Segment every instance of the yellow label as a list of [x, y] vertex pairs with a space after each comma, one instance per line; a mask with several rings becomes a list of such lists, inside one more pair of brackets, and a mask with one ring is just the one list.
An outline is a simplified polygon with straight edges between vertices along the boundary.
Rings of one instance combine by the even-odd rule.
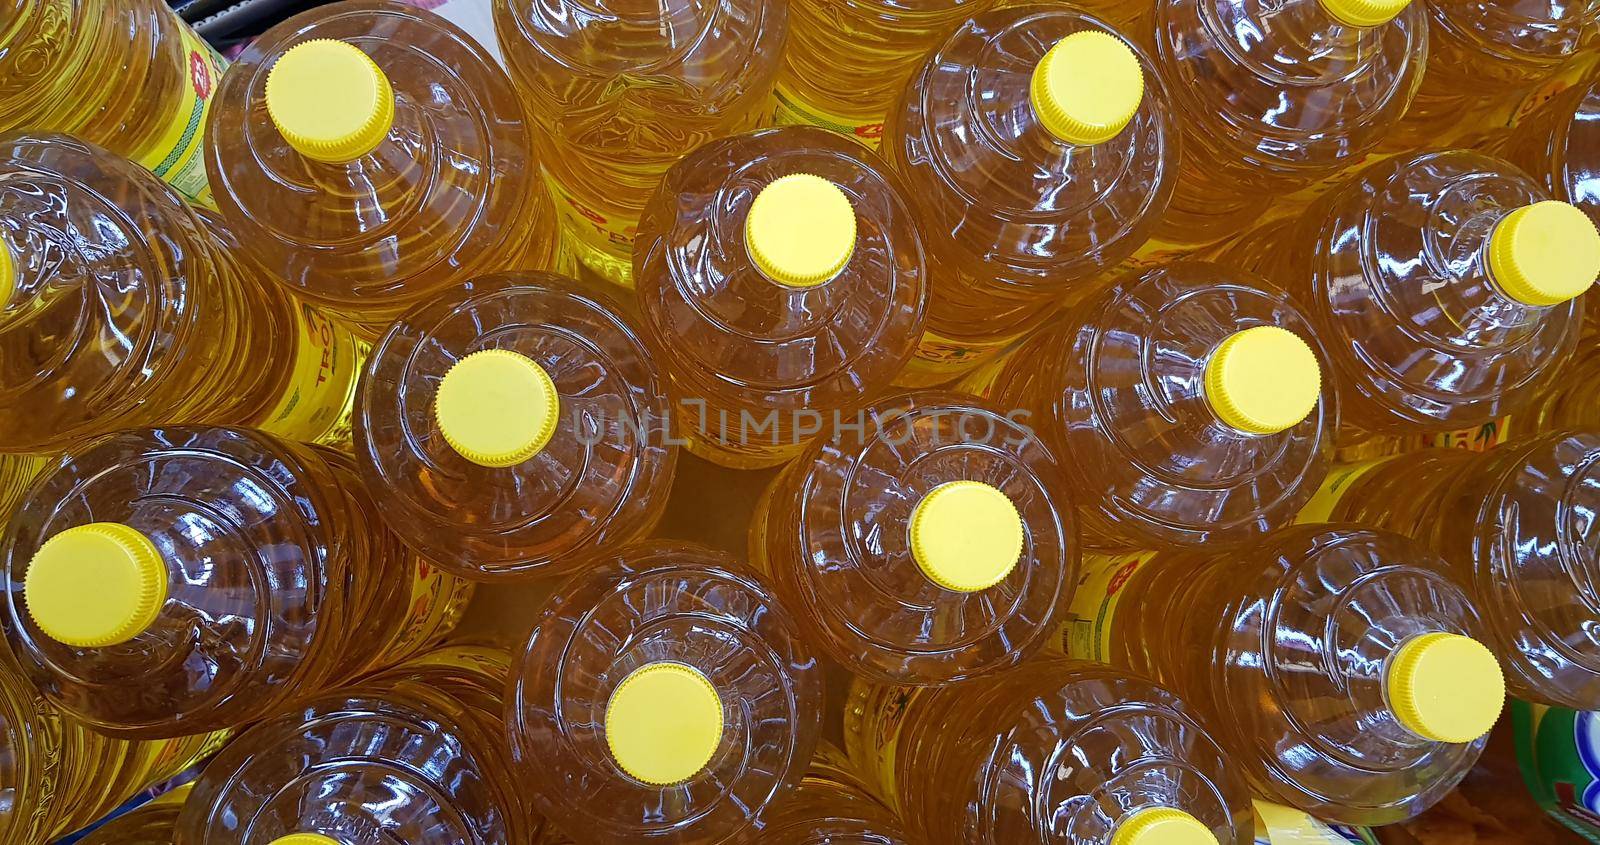
[[906, 716], [913, 702], [924, 688], [874, 684], [860, 701], [862, 711], [862, 728], [869, 744], [868, 752], [871, 756], [864, 766], [873, 773], [877, 794], [893, 808], [898, 809], [898, 797], [896, 789], [896, 755]]
[[1118, 555], [1086, 557], [1083, 562], [1082, 573], [1056, 644], [1060, 651], [1072, 657], [1105, 663], [1110, 660], [1112, 642], [1112, 623], [1127, 584], [1134, 574], [1155, 556], [1155, 552], [1145, 551]]
[[151, 171], [188, 199], [210, 208], [215, 208], [201, 153], [203, 135], [213, 96], [228, 63], [174, 13], [187, 71], [187, 80], [179, 107], [169, 117], [165, 128], [147, 150], [134, 158]]
[[583, 201], [546, 173], [545, 181], [551, 193], [564, 226], [587, 242], [601, 242], [610, 253], [623, 258], [630, 256], [637, 233], [636, 221], [621, 220], [603, 213]]
[[1129, 257], [1121, 262], [1109, 275], [1118, 276], [1132, 272], [1141, 272], [1186, 256], [1196, 251], [1199, 246], [1185, 246], [1150, 238]]
[[1371, 470], [1388, 461], [1388, 456], [1367, 461], [1336, 467], [1327, 474], [1323, 483], [1308, 501], [1297, 516], [1295, 522], [1299, 524], [1307, 524], [1327, 522], [1343, 496], [1354, 482]]
[[168, 791], [148, 802], [145, 806], [154, 808], [156, 807], [179, 806], [185, 803], [193, 790], [194, 782], [190, 781]]
[[473, 582], [447, 574], [419, 555], [413, 555], [415, 566], [412, 588], [406, 616], [392, 641], [370, 664], [369, 669], [378, 669], [401, 662], [430, 647], [453, 630], [472, 594]]
[[810, 125], [826, 129], [851, 138], [875, 150], [880, 146], [884, 129], [884, 123], [881, 117], [874, 121], [864, 121], [859, 118], [836, 114], [806, 102], [795, 94], [780, 85], [775, 89], [772, 122], [776, 125]]
[[352, 405], [362, 364], [370, 351], [370, 344], [357, 338], [350, 329], [303, 303], [293, 305], [298, 331], [290, 381], [279, 401], [264, 417], [259, 427], [292, 440], [318, 442], [343, 429]]
[[1370, 830], [1331, 825], [1316, 819], [1300, 810], [1260, 800], [1252, 801], [1255, 812], [1255, 845], [1376, 845], [1377, 840]]
[[187, 736], [163, 741], [163, 746], [151, 763], [149, 771], [156, 779], [165, 779], [180, 773], [223, 747], [235, 735], [231, 729], [224, 729], [207, 734]]
[[1478, 426], [1447, 432], [1429, 434], [1419, 437], [1417, 445], [1421, 448], [1450, 448], [1478, 452], [1486, 451], [1505, 442], [1509, 437], [1511, 417], [1507, 416]]

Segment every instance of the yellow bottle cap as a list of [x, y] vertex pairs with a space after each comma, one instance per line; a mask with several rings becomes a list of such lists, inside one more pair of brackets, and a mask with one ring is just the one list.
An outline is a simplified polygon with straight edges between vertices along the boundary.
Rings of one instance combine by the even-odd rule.
[[939, 485], [923, 497], [913, 510], [910, 522], [910, 545], [913, 558], [928, 579], [947, 591], [970, 593], [985, 590], [1004, 580], [1019, 563], [1024, 543], [1023, 523], [1017, 508], [1003, 492], [985, 483], [974, 481], [956, 481]]
[[1397, 16], [1410, 4], [1410, 0], [1321, 0], [1322, 7], [1331, 16], [1341, 23], [1348, 26], [1365, 28], [1379, 26], [1387, 23]]
[[852, 204], [844, 192], [834, 183], [809, 174], [792, 174], [775, 180], [761, 190], [751, 205], [744, 225], [748, 251], [757, 269], [770, 280], [786, 286], [800, 288], [812, 287], [831, 280], [841, 272], [852, 257], [857, 241], [857, 220]]
[[296, 833], [274, 839], [271, 845], [341, 845], [339, 841], [325, 835], [313, 833]]
[[556, 387], [544, 368], [524, 355], [502, 348], [477, 351], [455, 362], [442, 379], [435, 398], [434, 415], [444, 440], [463, 458], [486, 467], [510, 467], [538, 454], [552, 439], [560, 417], [560, 403]]
[[53, 536], [35, 552], [25, 577], [24, 596], [29, 614], [45, 635], [66, 645], [88, 649], [114, 645], [131, 640], [154, 624], [167, 597], [168, 569], [155, 545], [145, 535], [121, 523], [100, 522], [73, 527]]
[[1218, 841], [1213, 832], [1200, 821], [1188, 813], [1174, 808], [1153, 807], [1139, 810], [1119, 825], [1111, 841], [1111, 845], [1218, 845]]
[[1386, 670], [1385, 685], [1389, 703], [1400, 723], [1418, 736], [1438, 742], [1465, 743], [1481, 737], [1493, 727], [1503, 707], [1505, 695], [1504, 677], [1496, 658], [1484, 645], [1469, 637], [1446, 633], [1431, 633], [1412, 638], [1393, 653]]
[[665, 786], [681, 783], [699, 773], [710, 760], [721, 742], [724, 726], [722, 701], [712, 683], [699, 671], [682, 663], [660, 662], [640, 667], [625, 678], [612, 694], [605, 713], [606, 741], [617, 764], [632, 777], [648, 785]]
[[1492, 233], [1489, 246], [1490, 271], [1495, 281], [1508, 296], [1527, 305], [1550, 306], [1565, 302], [1586, 292], [1600, 274], [1600, 232], [1584, 212], [1569, 203], [1547, 200], [1516, 209], [1502, 219]]
[[18, 287], [18, 271], [14, 257], [8, 244], [0, 239], [0, 309], [4, 308], [8, 303]]
[[1224, 340], [1211, 355], [1205, 367], [1204, 384], [1208, 404], [1223, 423], [1240, 431], [1263, 435], [1284, 431], [1305, 420], [1318, 403], [1321, 386], [1320, 366], [1310, 346], [1296, 334], [1275, 326], [1257, 326], [1233, 334]]
[[389, 132], [394, 122], [394, 96], [388, 78], [366, 53], [346, 42], [320, 38], [296, 45], [277, 59], [269, 73], [265, 91], [268, 115], [284, 139], [298, 152], [319, 162], [338, 163], [350, 162], [374, 150]]
[[1095, 145], [1109, 140], [1120, 134], [1138, 112], [1144, 91], [1143, 71], [1135, 53], [1119, 38], [1102, 30], [1083, 30], [1063, 38], [1052, 47], [1036, 67], [1031, 79], [1030, 98], [1035, 114], [1046, 130], [1066, 144]]

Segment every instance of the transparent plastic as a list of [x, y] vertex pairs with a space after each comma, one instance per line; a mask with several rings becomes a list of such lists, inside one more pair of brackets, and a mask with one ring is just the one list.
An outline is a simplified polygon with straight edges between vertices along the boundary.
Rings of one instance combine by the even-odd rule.
[[[29, 411], [0, 415], [0, 452], [51, 452], [118, 427], [174, 422], [263, 425], [301, 440], [334, 435], [354, 382], [356, 350], [340, 340], [349, 333], [266, 283], [254, 268], [238, 263], [225, 248], [227, 234], [184, 204], [170, 188], [126, 160], [64, 136], [21, 134], [0, 138], [0, 245], [15, 268], [15, 286], [0, 276], [0, 406]], [[328, 326], [328, 340], [309, 344], [304, 338], [311, 323]], [[321, 367], [330, 347], [340, 348], [344, 368]]]
[[1189, 706], [1155, 683], [1094, 664], [1054, 657], [1030, 662], [1017, 670], [953, 686], [918, 688], [883, 686], [855, 680], [846, 707], [845, 739], [850, 758], [900, 813], [912, 841], [957, 841], [979, 845], [1109, 845], [1119, 825], [1142, 809], [1169, 808], [1185, 811], [1210, 829], [1220, 845], [1249, 845], [1253, 840], [1252, 814], [1243, 779], [1231, 770], [1220, 747]]
[[119, 432], [69, 453], [35, 485], [13, 520], [0, 553], [8, 583], [22, 584], [39, 545], [64, 530], [94, 522], [122, 523], [151, 539], [171, 573], [166, 597], [153, 624], [123, 644], [101, 648], [72, 647], [43, 634], [25, 605], [21, 588], [7, 592], [1, 625], [26, 674], [46, 699], [109, 735], [130, 738], [173, 737], [230, 727], [275, 711], [291, 700], [405, 659], [452, 629], [470, 593], [469, 586], [416, 558], [383, 525], [348, 456], [326, 448], [296, 444], [244, 428], [176, 427]]
[[43, 472], [49, 462], [47, 458], [38, 455], [12, 454], [0, 453], [0, 525], [8, 524], [13, 510], [20, 504], [33, 480]]
[[1487, 739], [1450, 744], [1426, 739], [1404, 726], [1394, 712], [1386, 683], [1386, 667], [1400, 647], [1416, 636], [1439, 632], [1483, 640], [1492, 622], [1481, 622], [1466, 593], [1450, 579], [1449, 565], [1436, 554], [1402, 535], [1347, 525], [1307, 525], [1274, 533], [1247, 551], [1208, 558], [1182, 552], [1155, 555], [1120, 583], [1115, 612], [1105, 624], [1111, 664], [1155, 677], [1187, 700], [1208, 724], [1259, 795], [1328, 821], [1370, 827], [1413, 817], [1446, 795], [1474, 764]]
[[198, 148], [207, 106], [224, 63], [160, 0], [4, 0], [0, 10], [0, 116], [0, 132], [19, 130], [62, 132], [134, 160], [174, 183], [189, 199], [210, 201]]
[[[996, 410], [960, 394], [924, 391], [884, 399], [864, 410], [864, 429], [852, 438], [842, 431], [813, 445], [772, 481], [757, 507], [749, 533], [750, 561], [769, 576], [774, 593], [795, 612], [804, 635], [820, 650], [856, 674], [886, 683], [933, 684], [959, 680], [1011, 668], [1044, 647], [1076, 583], [1080, 551], [1075, 514], [1071, 512], [1063, 472], [1032, 431]], [[1025, 539], [1020, 561], [1003, 580], [985, 590], [964, 593], [943, 588], [926, 576], [910, 551], [911, 516], [924, 497], [944, 484], [961, 480], [987, 483], [1006, 495], [1020, 515]]]
[[[643, 337], [669, 380], [669, 391], [690, 451], [728, 467], [749, 468], [774, 465], [791, 459], [835, 417], [848, 417], [875, 393], [884, 389], [908, 359], [922, 327], [927, 279], [921, 236], [906, 202], [906, 185], [865, 148], [837, 134], [810, 127], [788, 127], [745, 134], [707, 144], [671, 168], [640, 223], [636, 268]], [[856, 215], [856, 243], [848, 264], [832, 280], [810, 287], [791, 287], [772, 281], [755, 266], [745, 239], [745, 222], [756, 195], [775, 179], [793, 174], [809, 174], [833, 183], [848, 197]]]
[[632, 285], [634, 239], [644, 206], [669, 167], [702, 143], [756, 127], [770, 112], [772, 92], [788, 27], [786, 0], [494, 0], [494, 20], [501, 50], [539, 132], [540, 156], [572, 250], [586, 266], [614, 282]]
[[907, 845], [909, 841], [903, 831], [903, 825], [894, 813], [872, 796], [841, 750], [829, 744], [819, 744], [810, 767], [792, 795], [776, 807], [760, 837], [761, 842], [776, 845]]
[[1083, 146], [1063, 143], [1041, 125], [1028, 94], [1033, 73], [1046, 52], [1065, 36], [1085, 30], [1108, 30], [1101, 21], [1063, 5], [997, 9], [967, 21], [927, 58], [890, 115], [882, 151], [892, 169], [904, 175], [930, 250], [931, 283], [927, 332], [909, 369], [896, 382], [909, 387], [945, 383], [980, 363], [1047, 318], [1060, 306], [1097, 287], [1095, 277], [1127, 258], [1144, 243], [1167, 206], [1176, 172], [1178, 133], [1164, 80], [1142, 49], [1114, 31], [1134, 51], [1144, 69], [1144, 93], [1137, 113], [1120, 135], [1102, 144]]
[[1523, 411], [1509, 417], [1509, 429], [1517, 435], [1533, 432], [1545, 433], [1576, 429], [1600, 429], [1600, 344], [1595, 344], [1592, 333], [1584, 341], [1550, 388]]
[[172, 845], [179, 815], [193, 786], [191, 782], [175, 789], [152, 801], [127, 812], [98, 827], [77, 841], [75, 845]]
[[1111, 290], [1080, 305], [997, 363], [972, 375], [962, 386], [987, 398], [992, 406], [1026, 412], [1028, 424], [1059, 457], [1079, 509], [1085, 545], [1102, 550], [1241, 545], [1291, 521], [1318, 486], [1331, 463], [1340, 404], [1325, 376], [1316, 407], [1304, 421], [1276, 434], [1252, 434], [1223, 423], [1205, 393], [1205, 366], [1225, 339], [1252, 326], [1278, 326], [1296, 335], [1311, 347], [1324, 374], [1330, 361], [1307, 314], [1269, 281], [1227, 265], [1181, 260], [1129, 276]]
[[[822, 724], [822, 677], [816, 660], [802, 643], [794, 619], [754, 574], [723, 553], [690, 544], [650, 541], [626, 546], [562, 585], [546, 604], [524, 649], [516, 656], [506, 718], [525, 796], [556, 826], [585, 843], [724, 843], [750, 836], [804, 775]], [[620, 682], [645, 664], [676, 662], [698, 671], [714, 686], [723, 704], [723, 733], [715, 751], [700, 772], [676, 786], [651, 786], [626, 775], [610, 752], [604, 728], [607, 705]]]
[[[222, 79], [205, 143], [205, 156], [219, 208], [245, 248], [271, 275], [308, 300], [351, 318], [371, 338], [403, 311], [465, 280], [493, 271], [548, 268], [556, 251], [554, 207], [539, 180], [531, 127], [525, 123], [520, 100], [497, 62], [465, 32], [436, 15], [397, 0], [355, 0], [318, 7], [278, 24], [247, 47]], [[287, 49], [312, 39], [333, 39], [351, 43], [370, 56], [390, 81], [395, 98], [393, 127], [375, 149], [346, 164], [322, 163], [291, 148], [266, 112], [265, 83], [274, 64]]]
[[1534, 180], [1504, 161], [1474, 152], [1450, 150], [1399, 157], [1373, 165], [1317, 201], [1296, 220], [1263, 227], [1226, 249], [1226, 257], [1285, 285], [1310, 316], [1320, 340], [1331, 353], [1346, 431], [1340, 433], [1341, 445], [1373, 434], [1400, 435], [1464, 429], [1514, 412], [1546, 388], [1573, 351], [1581, 331], [1583, 299], [1552, 306], [1528, 306], [1506, 295], [1488, 272], [1488, 247], [1494, 228], [1511, 210], [1550, 198]]
[[433, 652], [344, 689], [329, 691], [251, 727], [207, 765], [181, 815], [174, 845], [254, 845], [297, 833], [326, 836], [337, 842], [391, 842], [409, 845], [501, 845], [534, 842], [542, 822], [528, 813], [512, 778], [499, 715], [508, 673], [508, 656], [501, 650], [480, 646], [454, 646]]
[[1423, 450], [1392, 459], [1360, 474], [1342, 490], [1331, 519], [1362, 521], [1415, 536], [1439, 551], [1450, 564], [1452, 577], [1467, 589], [1487, 622], [1488, 644], [1500, 657], [1511, 694], [1532, 701], [1577, 709], [1592, 708], [1600, 696], [1600, 645], [1593, 633], [1600, 610], [1600, 528], [1592, 517], [1600, 504], [1600, 430], [1554, 433], [1480, 453], [1439, 449]]
[[847, 134], [872, 147], [879, 145], [887, 113], [926, 54], [965, 19], [989, 10], [999, 0], [794, 0], [789, 7], [790, 30], [776, 86], [775, 120], [781, 124], [807, 123]]
[[[422, 555], [465, 577], [482, 580], [570, 573], [593, 554], [648, 533], [659, 519], [672, 484], [677, 453], [667, 426], [670, 415], [663, 379], [641, 341], [631, 312], [597, 287], [550, 274], [502, 274], [472, 280], [405, 314], [383, 336], [367, 368], [357, 420], [356, 451], [362, 476], [390, 527]], [[551, 442], [530, 459], [506, 468], [483, 467], [459, 455], [442, 437], [434, 412], [438, 382], [457, 360], [487, 348], [510, 350], [529, 357], [551, 375], [560, 398], [560, 422]]]
[[1536, 178], [1551, 197], [1574, 204], [1595, 220], [1600, 221], [1600, 77], [1592, 77], [1568, 88], [1522, 119], [1496, 148], [1495, 152]]
[[1388, 23], [1366, 29], [1342, 25], [1323, 8], [1320, 0], [1178, 0], [1158, 5], [1155, 38], [1159, 70], [1172, 90], [1184, 92], [1173, 101], [1184, 129], [1182, 166], [1173, 200], [1154, 237], [1170, 244], [1201, 246], [1235, 234], [1261, 215], [1273, 198], [1289, 194], [1359, 162], [1392, 132], [1411, 102], [1422, 77], [1429, 41], [1426, 2], [1416, 0]]

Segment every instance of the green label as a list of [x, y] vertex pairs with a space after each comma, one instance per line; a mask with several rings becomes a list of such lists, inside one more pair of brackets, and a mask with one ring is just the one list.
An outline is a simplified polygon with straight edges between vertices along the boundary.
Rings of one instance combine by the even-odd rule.
[[1549, 707], [1514, 699], [1509, 704], [1519, 764], [1525, 781], [1534, 798], [1554, 819], [1588, 841], [1600, 844], [1600, 713]]

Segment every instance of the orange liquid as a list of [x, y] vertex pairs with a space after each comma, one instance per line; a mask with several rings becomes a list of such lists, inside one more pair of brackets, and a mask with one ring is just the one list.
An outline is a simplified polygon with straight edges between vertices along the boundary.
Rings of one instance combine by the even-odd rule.
[[[251, 44], [222, 79], [204, 150], [219, 208], [249, 254], [294, 293], [351, 319], [371, 338], [403, 311], [475, 276], [494, 271], [548, 267], [555, 258], [556, 240], [553, 206], [538, 177], [531, 127], [524, 123], [521, 104], [503, 70], [466, 33], [436, 15], [393, 0], [356, 5], [341, 4], [309, 11], [282, 23]], [[290, 147], [268, 116], [264, 88], [277, 57], [301, 41], [320, 38], [347, 41], [367, 53], [389, 79], [395, 96], [394, 124], [378, 147], [349, 163], [332, 164], [311, 160]]]
[[496, 845], [533, 842], [542, 823], [528, 814], [512, 779], [498, 715], [507, 677], [507, 655], [496, 648], [457, 646], [432, 652], [354, 685], [322, 694], [247, 730], [208, 765], [179, 817], [175, 845], [240, 845], [295, 834], [318, 834], [340, 841], [404, 842], [410, 845]]
[[349, 457], [326, 448], [298, 445], [250, 430], [175, 426], [115, 434], [71, 453], [35, 487], [14, 518], [3, 552], [6, 575], [22, 584], [34, 553], [44, 541], [66, 529], [94, 522], [120, 522], [151, 538], [171, 572], [167, 599], [151, 627], [121, 645], [103, 648], [70, 647], [43, 634], [25, 608], [20, 590], [11, 592], [4, 621], [6, 636], [32, 682], [48, 700], [110, 735], [128, 738], [176, 737], [234, 726], [276, 711], [288, 702], [409, 657], [451, 630], [469, 594], [469, 587], [412, 555], [381, 523]]
[[175, 835], [175, 827], [184, 802], [192, 788], [192, 784], [187, 784], [159, 798], [124, 814], [96, 829], [79, 841], [78, 845], [172, 845]]
[[[907, 360], [921, 330], [927, 278], [921, 239], [906, 203], [904, 182], [885, 172], [875, 155], [837, 134], [809, 127], [787, 127], [731, 137], [702, 147], [671, 168], [640, 223], [637, 280], [643, 337], [668, 380], [674, 416], [691, 452], [736, 469], [772, 466], [793, 458], [810, 440], [840, 420], [853, 420], [862, 404], [887, 386]], [[776, 179], [798, 173], [810, 174], [835, 184], [851, 202], [858, 222], [855, 249], [841, 273], [824, 283], [806, 288], [783, 286], [764, 275], [749, 256], [743, 230], [756, 194]]]
[[969, 20], [927, 57], [890, 115], [882, 151], [891, 168], [904, 176], [928, 245], [931, 281], [927, 331], [909, 368], [895, 382], [906, 387], [945, 383], [985, 361], [1067, 304], [1103, 287], [1101, 275], [1130, 256], [1147, 239], [1170, 198], [1176, 167], [1176, 131], [1166, 87], [1142, 49], [1129, 43], [1145, 68], [1145, 89], [1139, 111], [1121, 134], [1103, 144], [1084, 146], [1063, 143], [1043, 127], [1030, 104], [1030, 82], [1036, 66], [1053, 45], [1071, 33], [1104, 27], [1074, 8], [1001, 8]]
[[1028, 424], [1056, 454], [1071, 457], [1061, 463], [1081, 515], [1086, 546], [1106, 550], [1237, 545], [1254, 542], [1265, 532], [1290, 523], [1318, 484], [1332, 459], [1332, 432], [1339, 415], [1335, 397], [1325, 378], [1319, 404], [1304, 422], [1274, 435], [1249, 434], [1222, 423], [1205, 395], [1205, 365], [1224, 339], [1250, 326], [1274, 324], [1311, 343], [1324, 373], [1329, 366], [1307, 315], [1282, 291], [1257, 276], [1220, 264], [1180, 261], [1153, 268], [1080, 305], [996, 364], [974, 374], [962, 387], [986, 397], [993, 407], [1021, 410]]
[[908, 841], [901, 822], [892, 811], [871, 796], [841, 750], [821, 743], [806, 775], [791, 796], [774, 810], [760, 836], [760, 842], [781, 845], [907, 845]]
[[1401, 643], [1422, 633], [1445, 632], [1482, 638], [1487, 632], [1463, 591], [1449, 581], [1449, 566], [1425, 547], [1400, 535], [1342, 526], [1298, 526], [1268, 536], [1248, 551], [1208, 559], [1188, 552], [1102, 559], [1100, 567], [1121, 567], [1114, 599], [1081, 595], [1066, 636], [1071, 650], [1156, 678], [1185, 698], [1217, 736], [1258, 794], [1328, 821], [1361, 826], [1388, 824], [1416, 815], [1448, 793], [1473, 765], [1486, 742], [1446, 743], [1427, 740], [1405, 728], [1392, 711], [1384, 685], [1386, 660]]
[[754, 128], [770, 113], [773, 85], [788, 24], [785, 0], [494, 0], [494, 17], [499, 43], [539, 132], [541, 162], [558, 205], [569, 247], [591, 270], [618, 284], [632, 285], [634, 242], [643, 208], [670, 166], [695, 148], [720, 137]]
[[[504, 274], [476, 279], [401, 317], [381, 339], [364, 381], [356, 444], [361, 472], [389, 526], [422, 555], [467, 578], [484, 579], [522, 578], [575, 571], [592, 555], [650, 532], [665, 508], [678, 456], [669, 431], [662, 431], [670, 416], [664, 381], [641, 341], [631, 309], [597, 286], [547, 274]], [[433, 411], [438, 383], [456, 360], [489, 348], [507, 349], [529, 357], [550, 373], [560, 397], [561, 418], [552, 441], [533, 457], [508, 468], [485, 467], [463, 458], [441, 436]]]
[[1243, 845], [1251, 840], [1251, 811], [1243, 780], [1230, 770], [1221, 749], [1187, 704], [1151, 682], [1088, 663], [1050, 657], [1004, 673], [955, 686], [915, 689], [855, 682], [847, 706], [845, 738], [850, 757], [897, 809], [913, 842], [965, 842], [1022, 845], [1110, 841], [1118, 825], [1137, 811], [1161, 807], [1183, 810], [1207, 825], [1222, 845]]
[[[997, 411], [957, 394], [926, 391], [890, 398], [867, 408], [868, 418], [887, 422], [868, 426], [861, 437], [839, 436], [815, 444], [773, 481], [759, 504], [748, 535], [750, 560], [770, 577], [775, 594], [794, 611], [808, 640], [852, 672], [885, 683], [928, 684], [948, 682], [1010, 669], [1045, 646], [1077, 579], [1079, 548], [1074, 514], [1058, 509], [1067, 499], [1063, 473], [1040, 441]], [[912, 510], [934, 489], [954, 481], [978, 481], [1000, 489], [1019, 511], [1025, 535], [1021, 560], [1005, 579], [987, 589], [966, 593], [944, 589], [930, 580], [909, 551]]]
[[[718, 843], [752, 836], [804, 775], [820, 730], [823, 680], [815, 659], [802, 644], [793, 619], [754, 575], [725, 554], [697, 545], [650, 541], [631, 545], [599, 561], [561, 586], [541, 611], [531, 639], [515, 658], [507, 712], [511, 743], [525, 797], [556, 826], [586, 843], [638, 843], [648, 836], [672, 841]], [[614, 689], [639, 666], [668, 660], [697, 670], [712, 684], [724, 706], [722, 736], [708, 763], [687, 781], [671, 786], [651, 786], [627, 776], [613, 759], [604, 733], [605, 714]]]

